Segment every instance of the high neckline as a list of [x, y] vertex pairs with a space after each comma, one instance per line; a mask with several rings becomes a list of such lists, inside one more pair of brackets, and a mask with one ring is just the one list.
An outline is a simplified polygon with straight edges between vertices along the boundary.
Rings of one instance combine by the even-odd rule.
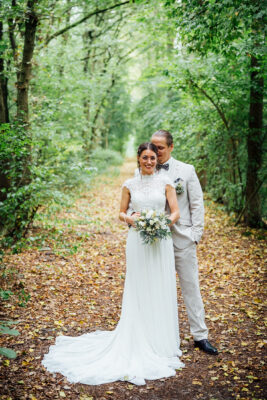
[[151, 179], [155, 176], [155, 172], [152, 174], [147, 174], [143, 175], [140, 171], [140, 177], [143, 181], [144, 179], [147, 180]]

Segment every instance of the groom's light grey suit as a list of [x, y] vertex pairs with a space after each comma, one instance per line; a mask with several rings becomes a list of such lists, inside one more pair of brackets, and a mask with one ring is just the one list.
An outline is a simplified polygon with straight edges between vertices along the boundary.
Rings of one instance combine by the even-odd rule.
[[[163, 168], [158, 172], [167, 174], [175, 186], [179, 183], [183, 188], [183, 193], [177, 195], [180, 212], [180, 218], [172, 227], [172, 235], [174, 247], [175, 261], [176, 270], [178, 274], [183, 297], [185, 303], [189, 321], [191, 334], [196, 341], [208, 338], [208, 330], [205, 321], [205, 315], [204, 308], [199, 286], [198, 269], [196, 246], [202, 236], [204, 225], [204, 207], [202, 190], [197, 176], [193, 166], [174, 159], [171, 157], [168, 161], [164, 163], [169, 165], [168, 171]], [[129, 214], [133, 211], [130, 205]], [[137, 169], [135, 175], [140, 173]]]
[[204, 226], [204, 207], [202, 190], [197, 176], [193, 166], [171, 158], [164, 164], [169, 164], [169, 170], [167, 171], [162, 168], [159, 173], [166, 173], [173, 182], [175, 186], [179, 183], [183, 188], [183, 193], [177, 195], [180, 212], [180, 219], [172, 226], [172, 235], [174, 247], [176, 269], [179, 277], [183, 298], [185, 303], [189, 321], [191, 334], [196, 341], [208, 338], [208, 330], [205, 323], [205, 313], [199, 286], [197, 257], [196, 252], [196, 245], [201, 238]]

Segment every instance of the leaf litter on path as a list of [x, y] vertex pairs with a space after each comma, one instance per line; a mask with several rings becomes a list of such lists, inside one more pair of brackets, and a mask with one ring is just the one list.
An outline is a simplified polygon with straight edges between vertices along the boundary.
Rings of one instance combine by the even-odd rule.
[[146, 386], [139, 387], [123, 382], [94, 386], [71, 384], [60, 374], [50, 374], [41, 365], [41, 359], [59, 334], [75, 336], [98, 329], [107, 330], [114, 329], [120, 317], [121, 304], [125, 273], [125, 249], [127, 226], [118, 220], [121, 186], [124, 180], [132, 176], [135, 166], [134, 162], [129, 161], [122, 166], [120, 176], [105, 175], [94, 180], [93, 186], [85, 190], [72, 207], [62, 210], [45, 223], [41, 219], [36, 221], [29, 235], [43, 238], [40, 242], [36, 241], [18, 254], [7, 254], [4, 261], [7, 269], [15, 271], [10, 281], [2, 278], [4, 288], [20, 284], [31, 297], [26, 307], [20, 307], [15, 298], [3, 303], [1, 318], [18, 321], [17, 328], [20, 332], [18, 337], [1, 336], [1, 346], [17, 350], [18, 357], [11, 361], [2, 358], [0, 392], [0, 399], [65, 399], [69, 400], [116, 399], [214, 399], [264, 399], [264, 351], [266, 344], [264, 313], [264, 262], [266, 258], [266, 248], [263, 234], [258, 231], [234, 226], [229, 217], [207, 198], [206, 202], [205, 231], [198, 248], [200, 286], [206, 310], [206, 321], [209, 328], [209, 339], [219, 350], [219, 356], [207, 355], [194, 348], [185, 310], [177, 280], [182, 358], [186, 365], [185, 369], [178, 371], [175, 377], [147, 382]]

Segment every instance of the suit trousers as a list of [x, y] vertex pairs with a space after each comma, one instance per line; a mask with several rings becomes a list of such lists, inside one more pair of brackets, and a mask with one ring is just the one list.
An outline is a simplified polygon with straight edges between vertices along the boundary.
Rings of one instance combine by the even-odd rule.
[[190, 246], [183, 249], [174, 248], [176, 270], [178, 274], [181, 289], [187, 313], [190, 326], [190, 331], [195, 341], [196, 340], [208, 339], [208, 330], [205, 321], [205, 314], [204, 307], [200, 291], [198, 273], [198, 266], [196, 250], [197, 245], [193, 243]]

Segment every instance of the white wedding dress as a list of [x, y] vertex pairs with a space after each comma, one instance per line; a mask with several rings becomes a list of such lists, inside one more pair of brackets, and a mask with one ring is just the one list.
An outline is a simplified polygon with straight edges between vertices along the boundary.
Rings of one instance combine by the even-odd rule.
[[[175, 375], [175, 370], [185, 365], [178, 359], [181, 354], [178, 325], [176, 281], [172, 238], [164, 239], [151, 245], [143, 244], [138, 232], [130, 227], [126, 247], [126, 260], [127, 266], [121, 316], [117, 327], [112, 331], [97, 331], [76, 337], [61, 336], [56, 338], [56, 343], [49, 348], [49, 353], [45, 355], [42, 364], [51, 372], [61, 372], [70, 382], [96, 385], [121, 380], [125, 380], [137, 385], [146, 384], [145, 379], [152, 380]], [[167, 184], [173, 185], [168, 177], [157, 173], [153, 175], [138, 176], [123, 183], [130, 190], [132, 207], [136, 211], [147, 209], [164, 210], [166, 201], [165, 190]]]

